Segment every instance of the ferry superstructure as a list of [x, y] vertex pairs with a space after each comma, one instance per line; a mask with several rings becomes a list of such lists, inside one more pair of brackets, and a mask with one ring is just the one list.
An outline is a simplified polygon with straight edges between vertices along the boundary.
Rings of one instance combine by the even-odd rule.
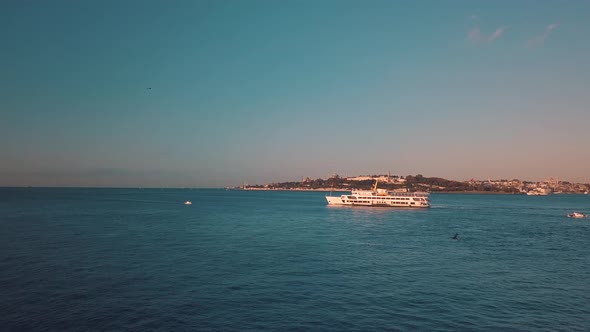
[[376, 181], [372, 190], [352, 190], [350, 195], [332, 196], [325, 196], [329, 205], [359, 206], [380, 207], [399, 207], [422, 208], [430, 208], [429, 193], [423, 192], [394, 192], [376, 188], [379, 181]]

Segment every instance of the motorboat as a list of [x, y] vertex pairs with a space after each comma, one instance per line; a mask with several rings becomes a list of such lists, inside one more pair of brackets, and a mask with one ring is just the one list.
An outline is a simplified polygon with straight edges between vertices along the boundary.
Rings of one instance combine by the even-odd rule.
[[574, 212], [566, 215], [568, 216], [566, 217], [571, 218], [586, 218], [587, 216], [586, 214], [578, 212]]
[[192, 202], [187, 200], [188, 201], [184, 202], [184, 205], [192, 205]]

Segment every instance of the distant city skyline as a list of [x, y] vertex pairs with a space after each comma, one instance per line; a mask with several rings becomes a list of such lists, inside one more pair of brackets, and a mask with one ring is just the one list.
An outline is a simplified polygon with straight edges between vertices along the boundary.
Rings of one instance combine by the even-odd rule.
[[452, 1], [173, 1], [29, 2], [9, 0], [0, 6], [0, 32], [2, 48], [0, 59], [0, 186], [210, 187], [219, 187], [289, 181], [304, 177], [325, 178], [334, 173], [351, 176], [369, 174], [421, 175], [457, 180], [514, 178], [536, 182], [551, 177], [570, 182], [590, 183], [590, 45], [588, 41], [590, 1]]

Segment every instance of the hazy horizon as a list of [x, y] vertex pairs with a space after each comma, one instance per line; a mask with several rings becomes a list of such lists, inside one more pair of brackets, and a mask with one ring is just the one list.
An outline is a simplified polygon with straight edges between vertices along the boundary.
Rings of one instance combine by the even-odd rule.
[[288, 181], [304, 177], [325, 178], [334, 173], [349, 176], [368, 174], [422, 175], [456, 180], [505, 178], [538, 181], [551, 177], [570, 182], [590, 183], [590, 109], [590, 45], [588, 41], [590, 2], [546, 1], [429, 2], [353, 1], [181, 1], [169, 3], [155, 1], [39, 2], [7, 1], [1, 5], [0, 22], [3, 49], [0, 65], [0, 186], [105, 187], [220, 187]]
[[[304, 181], [304, 176], [299, 178], [285, 179], [274, 181], [262, 182], [258, 183], [252, 182], [243, 182], [225, 186], [189, 186], [178, 184], [170, 184], [164, 185], [160, 184], [150, 185], [135, 185], [131, 181], [126, 185], [96, 184], [80, 182], [79, 184], [69, 185], [61, 185], [48, 182], [36, 185], [0, 185], [0, 188], [25, 188], [29, 187], [40, 188], [129, 188], [152, 189], [222, 189], [230, 187], [239, 187], [243, 185], [263, 185], [275, 183], [294, 182]], [[510, 177], [505, 178], [479, 178], [461, 179], [447, 178], [447, 180], [460, 181], [487, 181], [510, 180], [515, 179], [526, 182], [534, 182], [553, 181], [590, 184], [590, 182], [583, 182], [570, 181], [567, 179], [562, 179], [551, 177], [534, 180]], [[418, 173], [405, 175], [397, 174], [389, 174], [392, 176], [399, 176], [403, 177], [419, 175], [429, 178], [441, 178], [443, 177], [432, 175], [426, 175]], [[341, 177], [369, 176], [372, 175], [388, 175], [383, 173], [374, 173], [370, 174], [359, 174], [355, 175], [345, 174], [337, 174]], [[308, 177], [315, 180], [320, 178], [325, 180], [329, 179], [330, 175], [323, 177]], [[135, 178], [131, 177], [132, 180], [138, 180]], [[150, 183], [144, 181], [140, 183]]]

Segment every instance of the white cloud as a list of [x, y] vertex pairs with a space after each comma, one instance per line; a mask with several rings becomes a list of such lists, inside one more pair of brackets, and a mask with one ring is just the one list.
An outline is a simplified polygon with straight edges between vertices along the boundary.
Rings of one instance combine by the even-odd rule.
[[496, 29], [490, 36], [486, 38], [487, 37], [483, 34], [479, 28], [474, 28], [469, 31], [467, 37], [469, 41], [475, 44], [478, 44], [486, 41], [490, 43], [492, 43], [503, 35], [508, 28], [508, 26], [504, 26]]
[[508, 26], [504, 26], [504, 27], [497, 28], [494, 33], [489, 36], [488, 39], [489, 42], [494, 42], [496, 39], [500, 38], [503, 34], [508, 28]]
[[557, 28], [558, 25], [556, 23], [552, 23], [546, 27], [544, 33], [541, 35], [531, 37], [528, 42], [528, 45], [532, 47], [536, 47], [544, 45], [545, 42], [549, 35], [553, 30]]

